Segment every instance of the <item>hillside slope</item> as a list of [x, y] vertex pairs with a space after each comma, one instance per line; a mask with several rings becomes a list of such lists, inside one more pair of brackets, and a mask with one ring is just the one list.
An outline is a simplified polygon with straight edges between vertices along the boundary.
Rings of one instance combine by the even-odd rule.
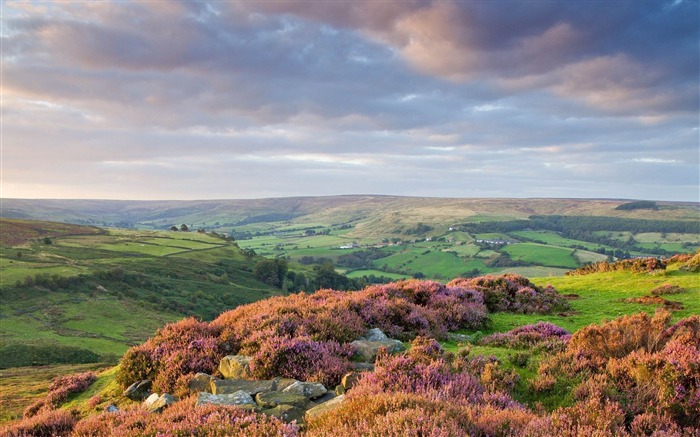
[[211, 319], [224, 310], [283, 293], [256, 280], [252, 272], [256, 259], [244, 256], [236, 244], [213, 235], [191, 232], [168, 232], [108, 230], [82, 226], [3, 219], [0, 223], [3, 233], [0, 257], [0, 367], [57, 362], [95, 361], [97, 355], [104, 359], [120, 356], [128, 347], [142, 341], [156, 329], [168, 322], [192, 315], [204, 319]]

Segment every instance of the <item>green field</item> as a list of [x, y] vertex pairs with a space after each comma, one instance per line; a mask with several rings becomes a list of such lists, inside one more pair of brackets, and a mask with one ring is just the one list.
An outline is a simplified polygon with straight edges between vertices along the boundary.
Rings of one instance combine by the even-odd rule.
[[509, 254], [512, 259], [528, 262], [545, 266], [558, 267], [563, 267], [576, 268], [579, 264], [573, 257], [573, 250], [571, 249], [533, 243], [520, 243], [507, 246], [501, 250]]

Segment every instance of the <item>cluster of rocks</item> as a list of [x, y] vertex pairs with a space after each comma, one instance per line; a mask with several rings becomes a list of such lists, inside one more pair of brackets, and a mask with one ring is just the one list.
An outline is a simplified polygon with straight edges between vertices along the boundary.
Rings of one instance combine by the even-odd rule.
[[[251, 378], [249, 371], [250, 357], [239, 355], [228, 355], [221, 360], [218, 370], [222, 378], [198, 372], [190, 381], [189, 386], [190, 393], [197, 395], [196, 405], [214, 404], [219, 405], [231, 405], [276, 417], [286, 422], [295, 422], [301, 425], [311, 418], [336, 408], [341, 405], [345, 398], [345, 393], [357, 384], [363, 372], [374, 370], [373, 363], [379, 350], [384, 348], [393, 353], [406, 349], [401, 341], [388, 338], [380, 329], [370, 329], [366, 336], [351, 343], [356, 351], [355, 357], [358, 362], [353, 363], [354, 370], [343, 376], [341, 383], [332, 390], [328, 390], [323, 384], [279, 377], [269, 380], [256, 380]], [[154, 414], [179, 400], [169, 393], [160, 394], [151, 392], [151, 380], [142, 380], [134, 383], [123, 394], [130, 399], [143, 402], [143, 407]]]

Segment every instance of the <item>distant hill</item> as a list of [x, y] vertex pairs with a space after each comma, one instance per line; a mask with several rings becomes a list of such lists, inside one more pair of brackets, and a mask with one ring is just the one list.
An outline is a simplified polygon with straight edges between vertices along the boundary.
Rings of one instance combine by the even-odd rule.
[[163, 201], [67, 200], [16, 199], [2, 199], [1, 217], [54, 221], [78, 224], [164, 230], [183, 223], [212, 230], [228, 231], [238, 226], [264, 222], [287, 221], [300, 224], [321, 223], [329, 225], [333, 224], [354, 223], [357, 236], [368, 236], [401, 226], [412, 226], [419, 222], [430, 224], [448, 226], [454, 222], [496, 220], [526, 218], [531, 215], [587, 215], [653, 219], [663, 217], [669, 220], [698, 220], [700, 204], [689, 202], [656, 202], [660, 211], [643, 209], [621, 210], [616, 208], [630, 201], [603, 199], [478, 199], [409, 197], [366, 195], [348, 195], [323, 197], [297, 197], [241, 200]]

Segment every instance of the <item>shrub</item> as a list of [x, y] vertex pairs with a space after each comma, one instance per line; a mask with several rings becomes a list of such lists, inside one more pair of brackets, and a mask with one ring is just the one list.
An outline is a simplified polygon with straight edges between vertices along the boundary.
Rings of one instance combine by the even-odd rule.
[[24, 412], [24, 417], [28, 418], [45, 411], [53, 410], [66, 400], [70, 394], [82, 392], [97, 379], [94, 372], [85, 372], [77, 374], [60, 376], [53, 381], [50, 385], [46, 397], [27, 407]]
[[0, 436], [7, 437], [23, 437], [27, 436], [44, 437], [54, 437], [69, 436], [76, 422], [76, 419], [71, 412], [63, 410], [49, 410], [34, 416], [25, 418], [17, 422], [0, 429]]
[[626, 271], [640, 273], [646, 273], [658, 270], [665, 270], [667, 266], [667, 262], [656, 258], [637, 258], [635, 259], [625, 259], [610, 263], [611, 262], [604, 261], [586, 265], [571, 271], [565, 273], [570, 276], [589, 275], [587, 274], [617, 271]]
[[350, 358], [354, 352], [353, 348], [349, 345], [341, 345], [336, 342], [317, 342], [308, 338], [294, 338], [270, 337], [261, 346], [257, 353], [253, 356], [249, 366], [251, 376], [260, 379], [270, 379], [278, 376], [306, 381], [320, 382], [331, 387], [339, 383], [343, 375], [350, 370]]
[[504, 346], [512, 348], [521, 348], [526, 349], [536, 347], [550, 351], [556, 351], [563, 350], [567, 342], [571, 337], [570, 333], [564, 329], [556, 325], [546, 322], [537, 322], [536, 324], [521, 326], [505, 333], [496, 333], [483, 338], [479, 344], [495, 346]]
[[500, 276], [493, 276], [489, 275], [473, 278], [460, 278], [452, 281], [447, 285], [474, 289], [483, 293], [484, 297], [484, 302], [490, 312], [504, 311], [524, 314], [535, 313], [545, 314], [554, 311], [562, 311], [570, 308], [568, 303], [564, 297], [559, 295], [555, 289], [550, 286], [539, 287], [532, 283], [527, 278], [514, 274], [507, 274]]
[[659, 296], [671, 294], [675, 294], [684, 293], [688, 290], [683, 287], [666, 283], [656, 287], [649, 292], [653, 296]]
[[81, 421], [76, 425], [73, 436], [77, 437], [138, 436], [148, 437], [163, 436], [222, 436], [244, 435], [250, 437], [259, 437], [276, 436], [293, 437], [299, 435], [298, 426], [290, 424], [286, 424], [274, 418], [244, 410], [231, 406], [210, 405], [196, 406], [194, 398], [175, 403], [160, 414], [150, 414], [144, 409], [138, 407], [122, 411], [117, 414], [111, 413], [103, 413]]

